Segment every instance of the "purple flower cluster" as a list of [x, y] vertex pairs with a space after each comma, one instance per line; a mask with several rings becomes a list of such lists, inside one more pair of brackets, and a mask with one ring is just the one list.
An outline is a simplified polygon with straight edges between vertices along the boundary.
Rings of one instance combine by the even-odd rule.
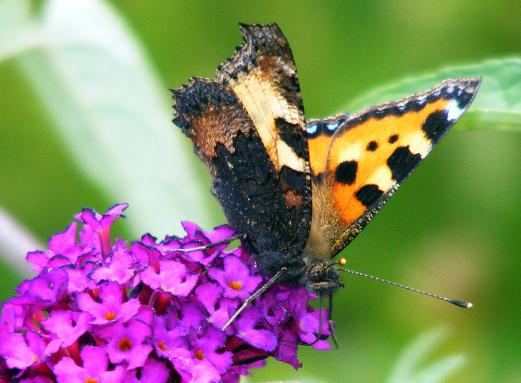
[[[241, 375], [248, 375], [250, 368], [262, 366], [269, 355], [298, 369], [297, 349], [299, 344], [314, 342], [319, 331], [319, 315], [328, 315], [307, 305], [313, 296], [303, 288], [278, 284], [255, 302], [224, 333], [221, 328], [235, 311], [266, 279], [257, 269], [250, 254], [241, 247], [226, 251], [226, 244], [211, 247], [201, 251], [183, 252], [179, 250], [218, 242], [233, 236], [233, 229], [223, 225], [208, 233], [192, 223], [184, 222], [185, 238], [167, 237], [161, 243], [149, 234], [130, 244], [118, 238], [112, 243], [110, 237], [111, 226], [128, 206], [121, 204], [111, 208], [103, 215], [85, 208], [66, 230], [51, 237], [46, 251], [30, 251], [27, 258], [38, 275], [23, 282], [16, 289], [17, 295], [3, 304], [0, 319], [0, 383], [14, 381], [41, 383], [57, 382], [86, 383], [129, 382], [238, 382]], [[319, 349], [331, 348], [326, 340], [319, 340], [312, 345]], [[325, 325], [322, 334], [329, 334]]]

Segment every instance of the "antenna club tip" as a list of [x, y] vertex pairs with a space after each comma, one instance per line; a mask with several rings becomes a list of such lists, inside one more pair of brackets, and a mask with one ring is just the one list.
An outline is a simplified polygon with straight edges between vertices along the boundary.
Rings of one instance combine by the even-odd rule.
[[464, 308], [469, 308], [473, 307], [473, 304], [471, 302], [455, 300], [450, 300], [450, 304], [451, 303], [459, 307]]
[[341, 266], [345, 266], [347, 262], [345, 258], [340, 258], [338, 262], [339, 265]]

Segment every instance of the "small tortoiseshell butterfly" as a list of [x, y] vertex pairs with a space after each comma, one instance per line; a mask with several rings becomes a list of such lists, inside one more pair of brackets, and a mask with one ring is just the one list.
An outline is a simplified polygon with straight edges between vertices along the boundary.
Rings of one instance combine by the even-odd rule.
[[[480, 78], [457, 78], [445, 80], [430, 90], [396, 101], [371, 107], [354, 114], [342, 114], [319, 120], [306, 120], [293, 56], [287, 40], [276, 24], [266, 25], [240, 25], [244, 41], [232, 57], [220, 64], [215, 79], [192, 78], [187, 85], [173, 91], [176, 114], [173, 122], [194, 142], [196, 152], [208, 167], [213, 178], [213, 192], [221, 204], [231, 226], [239, 233], [245, 234], [245, 241], [259, 266], [273, 278], [261, 292], [277, 280], [306, 286], [318, 295], [331, 297], [332, 292], [343, 285], [331, 259], [356, 237], [469, 106], [479, 88]], [[461, 306], [469, 306], [466, 302], [444, 299]]]

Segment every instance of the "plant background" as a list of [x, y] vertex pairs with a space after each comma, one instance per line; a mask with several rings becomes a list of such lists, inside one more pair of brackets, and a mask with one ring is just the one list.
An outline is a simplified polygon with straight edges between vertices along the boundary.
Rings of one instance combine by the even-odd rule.
[[[237, 22], [278, 23], [289, 39], [297, 64], [307, 117], [321, 117], [344, 110], [349, 102], [371, 89], [417, 73], [429, 73], [447, 65], [477, 63], [490, 58], [512, 57], [521, 54], [521, 8], [517, 0], [485, 1], [290, 1], [236, 2], [140, 0], [111, 1], [77, 0], [77, 4], [92, 3], [114, 18], [89, 18], [88, 14], [71, 10], [64, 27], [43, 35], [67, 37], [77, 25], [84, 25], [88, 37], [124, 21], [123, 34], [145, 59], [127, 79], [110, 75], [103, 66], [86, 65], [82, 55], [89, 54], [89, 44], [80, 44], [63, 56], [53, 56], [52, 50], [41, 49], [41, 30], [34, 31], [34, 23], [52, 2], [58, 15], [65, 0], [24, 2], [29, 5], [28, 21], [4, 12], [0, 35], [0, 52], [8, 46], [0, 62], [0, 208], [35, 238], [22, 241], [20, 247], [46, 241], [51, 234], [62, 229], [80, 208], [89, 206], [101, 211], [116, 202], [130, 202], [128, 223], [119, 227], [119, 234], [131, 239], [144, 230], [159, 235], [179, 231], [179, 219], [191, 219], [208, 227], [225, 222], [221, 210], [210, 194], [207, 173], [191, 153], [190, 144], [169, 122], [169, 88], [181, 86], [190, 76], [212, 76], [216, 66], [241, 42]], [[345, 276], [345, 289], [336, 295], [334, 310], [341, 350], [326, 352], [305, 350], [300, 354], [305, 367], [298, 372], [273, 361], [253, 375], [252, 381], [290, 379], [304, 381], [390, 381], [400, 365], [396, 363], [407, 344], [430, 328], [446, 328], [445, 341], [430, 354], [433, 361], [449, 354], [462, 354], [466, 361], [447, 382], [521, 382], [521, 288], [519, 273], [521, 266], [521, 136], [518, 124], [461, 122], [445, 139], [362, 234], [342, 253], [351, 268], [474, 302], [475, 308], [466, 311], [386, 286]], [[62, 94], [56, 84], [44, 84], [53, 66], [58, 76], [70, 66], [78, 69], [78, 78], [98, 91], [90, 99], [113, 96], [127, 103], [132, 96], [134, 116], [160, 113], [128, 133], [123, 128], [114, 135], [89, 143], [84, 132], [100, 121], [88, 102], [76, 129], [76, 114], [68, 115], [69, 96], [81, 94], [81, 89]], [[0, 226], [4, 232], [0, 273], [0, 298], [6, 300], [24, 275], [12, 260], [20, 259], [20, 249], [6, 245], [17, 231]], [[115, 110], [108, 126], [132, 124], [124, 109]], [[169, 145], [154, 152], [153, 129], [171, 145], [172, 157], [164, 153]], [[143, 75], [143, 92], [128, 92], [127, 85]], [[152, 185], [139, 195], [128, 190], [143, 184]], [[15, 45], [29, 26], [28, 42]], [[428, 377], [413, 378], [410, 371], [409, 381], [435, 382]], [[146, 169], [131, 166], [133, 160], [147, 162]], [[506, 89], [521, 78], [514, 77], [502, 84]], [[65, 82], [65, 87], [77, 87], [79, 83]], [[422, 369], [423, 362], [416, 360], [414, 368]], [[112, 62], [102, 56], [95, 63]], [[151, 86], [158, 102], [146, 90]], [[8, 19], [15, 28], [6, 31]], [[127, 166], [125, 177], [117, 176]], [[521, 94], [509, 94], [520, 101]], [[67, 135], [60, 126], [69, 126]]]

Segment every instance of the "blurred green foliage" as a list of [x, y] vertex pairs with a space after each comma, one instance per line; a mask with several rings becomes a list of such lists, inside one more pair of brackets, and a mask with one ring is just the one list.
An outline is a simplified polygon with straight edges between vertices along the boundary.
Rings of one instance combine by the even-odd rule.
[[[296, 379], [306, 376], [329, 382], [351, 381], [378, 382], [387, 380], [401, 351], [410, 340], [431, 327], [442, 325], [450, 330], [447, 340], [434, 357], [455, 353], [465, 354], [467, 364], [452, 378], [452, 382], [521, 382], [521, 285], [518, 278], [521, 267], [521, 132], [491, 129], [455, 130], [449, 134], [357, 240], [344, 251], [349, 267], [455, 297], [471, 300], [476, 307], [466, 311], [378, 284], [345, 276], [346, 288], [335, 297], [335, 316], [341, 350], [328, 352], [305, 350], [301, 356], [305, 369], [296, 372], [273, 361], [254, 375], [252, 381]], [[167, 89], [181, 85], [191, 76], [212, 76], [216, 67], [240, 42], [237, 22], [277, 22], [288, 37], [296, 59], [307, 117], [319, 117], [334, 113], [368, 90], [410, 74], [430, 73], [445, 65], [480, 62], [490, 58], [521, 54], [521, 8], [518, 0], [484, 1], [283, 1], [245, 2], [240, 1], [110, 1], [144, 46], [163, 83], [165, 102], [170, 102]], [[0, 204], [41, 240], [64, 227], [82, 206], [103, 210], [115, 201], [80, 171], [62, 139], [16, 59], [0, 62]], [[6, 265], [0, 277], [0, 298], [10, 297], [16, 282]], [[223, 222], [222, 212], [208, 190], [206, 206], [214, 224]], [[210, 182], [194, 154], [195, 177], [205, 191]], [[129, 236], [129, 229], [121, 227], [120, 234]], [[172, 125], [172, 135], [180, 135]], [[183, 172], [162, 168], [163, 172]]]

